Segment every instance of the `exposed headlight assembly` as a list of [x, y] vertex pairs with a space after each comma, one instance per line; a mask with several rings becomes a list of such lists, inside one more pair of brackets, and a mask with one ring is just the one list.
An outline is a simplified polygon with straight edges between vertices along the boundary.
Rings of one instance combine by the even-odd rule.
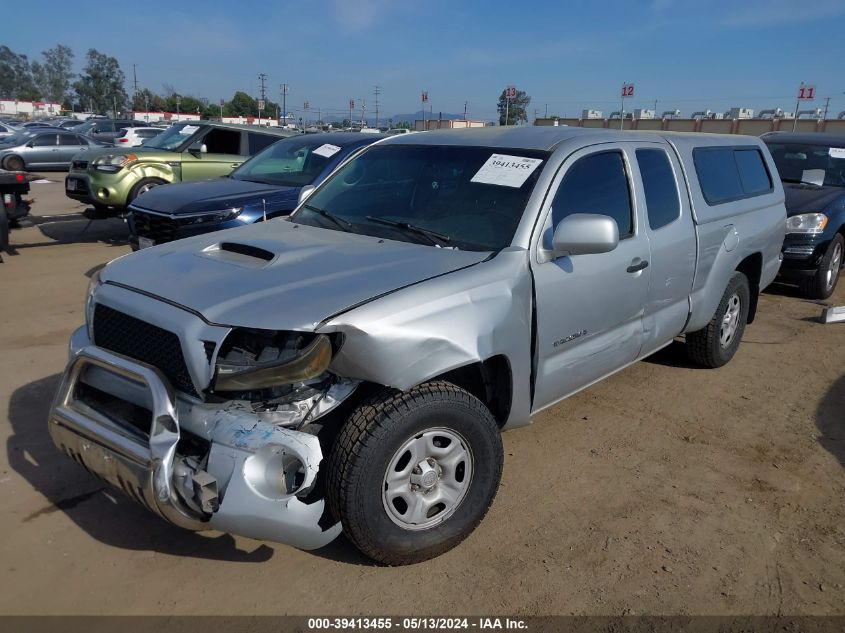
[[133, 154], [128, 154], [126, 155], [106, 155], [95, 158], [91, 163], [92, 166], [99, 171], [110, 173], [114, 173], [120, 170], [127, 164], [138, 160], [137, 156]]
[[805, 234], [814, 235], [821, 234], [824, 230], [828, 222], [828, 217], [822, 213], [808, 213], [788, 217], [786, 223], [786, 232], [793, 234]]
[[214, 391], [229, 391], [244, 392], [297, 383], [317, 377], [325, 372], [332, 360], [332, 345], [327, 335], [316, 335], [308, 344], [292, 353], [282, 355], [276, 360], [268, 362], [261, 362], [261, 352], [254, 363], [228, 362], [226, 357], [217, 361], [214, 383]]
[[100, 276], [102, 269], [100, 269], [93, 273], [90, 278], [87, 290], [85, 302], [85, 307], [86, 323], [88, 331], [89, 339], [93, 341], [93, 329], [94, 295], [102, 283]]

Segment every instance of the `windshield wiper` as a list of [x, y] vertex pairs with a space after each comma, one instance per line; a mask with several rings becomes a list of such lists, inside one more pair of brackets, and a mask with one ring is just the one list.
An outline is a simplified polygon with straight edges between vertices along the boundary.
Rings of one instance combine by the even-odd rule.
[[328, 219], [343, 230], [347, 232], [355, 232], [352, 223], [330, 212], [312, 205], [304, 204], [304, 208], [311, 210], [323, 217]]
[[376, 216], [366, 216], [367, 220], [395, 227], [407, 232], [411, 232], [428, 238], [432, 244], [437, 245], [441, 242], [447, 243], [450, 242], [450, 237], [441, 233], [422, 227], [405, 222], [393, 220], [384, 217]]

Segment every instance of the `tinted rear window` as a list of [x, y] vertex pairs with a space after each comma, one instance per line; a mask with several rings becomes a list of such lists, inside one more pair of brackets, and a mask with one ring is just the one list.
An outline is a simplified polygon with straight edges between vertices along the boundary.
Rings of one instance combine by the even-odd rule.
[[713, 205], [770, 192], [772, 188], [771, 180], [759, 150], [754, 148], [709, 147], [711, 148], [696, 148], [693, 152], [694, 163], [704, 197], [708, 204]]

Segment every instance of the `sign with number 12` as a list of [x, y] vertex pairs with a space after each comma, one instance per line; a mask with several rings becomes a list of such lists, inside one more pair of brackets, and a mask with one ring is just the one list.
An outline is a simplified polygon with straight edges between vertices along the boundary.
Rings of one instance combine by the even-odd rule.
[[625, 83], [622, 87], [621, 97], [624, 98], [629, 97], [633, 97], [635, 89], [634, 84], [629, 84]]

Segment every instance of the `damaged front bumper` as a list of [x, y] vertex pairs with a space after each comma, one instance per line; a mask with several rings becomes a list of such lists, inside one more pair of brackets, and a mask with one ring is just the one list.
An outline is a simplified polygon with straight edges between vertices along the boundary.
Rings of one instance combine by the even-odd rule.
[[[180, 427], [179, 408], [173, 387], [156, 368], [89, 344], [83, 331], [77, 331], [71, 344], [71, 356], [50, 414], [49, 429], [55, 445], [84, 467], [168, 521], [191, 530], [216, 529], [257, 539], [286, 543], [302, 549], [315, 549], [330, 543], [341, 531], [340, 524], [326, 518], [325, 501], [312, 494], [323, 454], [317, 436], [268, 423], [244, 410], [223, 408], [207, 411], [203, 423], [207, 437], [195, 435]], [[120, 402], [128, 393], [143, 393], [143, 407], [134, 402], [122, 407], [103, 406], [103, 392], [95, 389], [98, 399], [89, 397], [86, 375], [106, 377], [110, 385], [123, 385], [122, 389], [109, 389], [108, 397]]]

